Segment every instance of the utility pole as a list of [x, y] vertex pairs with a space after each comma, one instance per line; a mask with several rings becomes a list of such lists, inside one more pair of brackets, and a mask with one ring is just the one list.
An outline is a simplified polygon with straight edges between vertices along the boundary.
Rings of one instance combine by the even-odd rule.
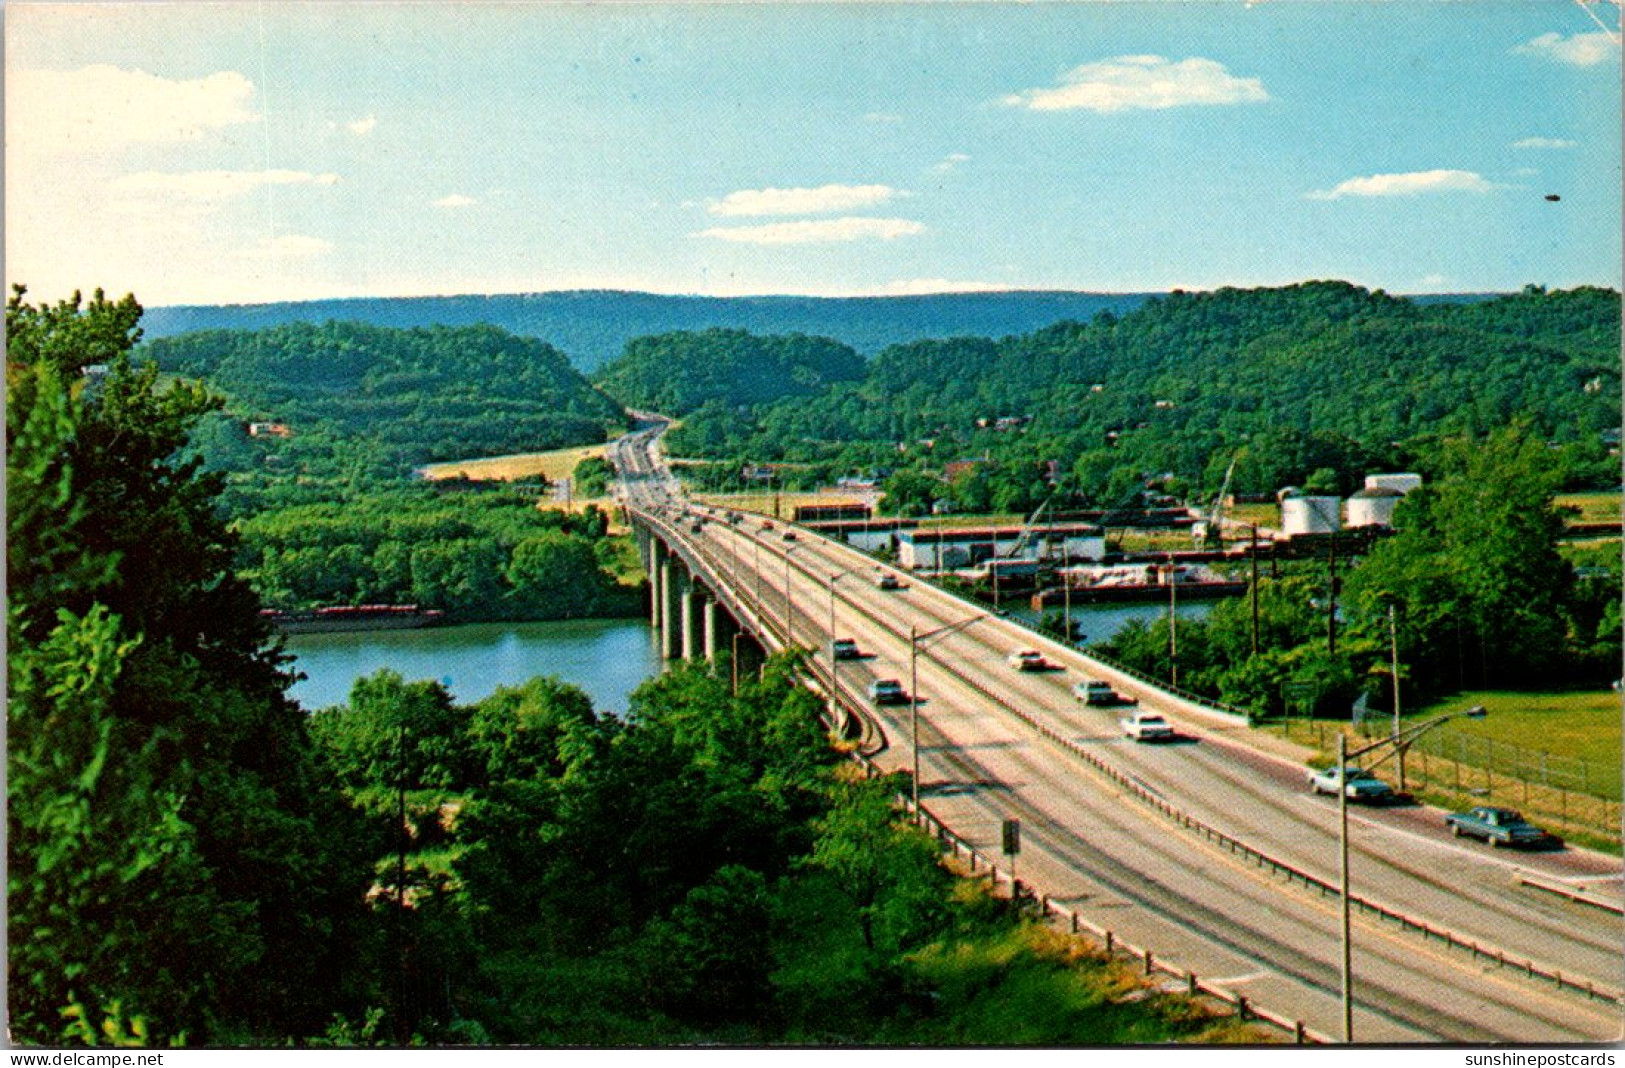
[[909, 633], [910, 657], [910, 673], [909, 694], [911, 729], [912, 775], [911, 790], [915, 819], [919, 820], [919, 788], [920, 766], [917, 676], [918, 640], [916, 625], [911, 625]]
[[1176, 573], [1170, 552], [1168, 556], [1167, 575], [1170, 596], [1169, 605], [1170, 663], [1170, 682], [1176, 688], [1178, 684], [1177, 665], [1177, 622]]
[[1327, 615], [1327, 629], [1328, 655], [1336, 656], [1336, 616], [1338, 585], [1337, 570], [1336, 531], [1332, 531], [1329, 546], [1328, 608]]
[[1258, 559], [1257, 525], [1253, 523], [1251, 531], [1250, 553], [1249, 551], [1251, 579], [1250, 585], [1252, 626], [1251, 641], [1251, 653], [1256, 657], [1259, 651]]
[[397, 979], [396, 1029], [398, 1041], [404, 1046], [411, 1039], [411, 1029], [407, 1008], [408, 988], [407, 974], [408, 968], [406, 938], [406, 860], [408, 839], [406, 817], [406, 780], [407, 758], [406, 747], [407, 735], [405, 721], [399, 724], [397, 780], [397, 831], [398, 853], [396, 897], [396, 935], [399, 971]]

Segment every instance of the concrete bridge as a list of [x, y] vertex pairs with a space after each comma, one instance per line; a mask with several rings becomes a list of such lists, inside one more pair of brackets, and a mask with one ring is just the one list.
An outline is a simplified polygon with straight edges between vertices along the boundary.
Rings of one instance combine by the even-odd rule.
[[[811, 531], [765, 517], [687, 504], [659, 458], [657, 424], [610, 450], [652, 585], [651, 614], [668, 657], [754, 656], [791, 647], [804, 649], [814, 678], [830, 698], [830, 723], [862, 741], [880, 768], [913, 772], [923, 821], [1031, 888], [1052, 912], [1144, 956], [1145, 967], [1180, 987], [1211, 989], [1284, 1021], [1299, 1034], [1341, 1039], [1337, 804], [1308, 794], [1302, 751], [1256, 735], [1241, 718], [1173, 695]], [[1612, 911], [1538, 889], [1523, 877], [1564, 886], [1620, 878], [1619, 860], [1578, 849], [1513, 859], [1450, 838], [1437, 811], [1414, 805], [1358, 812], [1351, 824], [1353, 1017], [1355, 1041], [1390, 1043], [1599, 1042], [1620, 1037], [1625, 925]], [[1136, 745], [1116, 724], [1122, 710], [1084, 706], [1071, 689], [1084, 679], [1103, 680], [1174, 723], [1180, 735], [1171, 745]], [[900, 682], [908, 703], [874, 704], [868, 686], [881, 678]], [[1000, 830], [1012, 818], [1022, 823], [1022, 853], [1003, 857]], [[1037, 651], [1050, 670], [1018, 670], [1008, 660], [1018, 650]], [[860, 659], [834, 659], [835, 638], [856, 642]], [[881, 588], [879, 574], [894, 575], [897, 589]]]

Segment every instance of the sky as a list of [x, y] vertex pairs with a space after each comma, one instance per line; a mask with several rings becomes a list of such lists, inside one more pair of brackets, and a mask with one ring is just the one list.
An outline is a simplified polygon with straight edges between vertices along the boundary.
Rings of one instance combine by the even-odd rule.
[[850, 295], [1017, 289], [1120, 292], [1274, 285], [1331, 277], [1398, 293], [1507, 291], [1529, 284], [1621, 286], [1621, 80], [1618, 0], [1252, 0], [1061, 3], [196, 3], [10, 3], [6, 13], [5, 276], [43, 300], [100, 287], [156, 305], [607, 288], [669, 293]]

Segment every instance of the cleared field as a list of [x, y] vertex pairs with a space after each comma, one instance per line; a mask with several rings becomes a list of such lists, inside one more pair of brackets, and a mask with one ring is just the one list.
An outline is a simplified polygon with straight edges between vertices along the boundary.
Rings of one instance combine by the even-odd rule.
[[825, 494], [809, 492], [787, 492], [776, 494], [767, 492], [738, 494], [696, 493], [692, 494], [693, 499], [704, 504], [752, 511], [783, 519], [791, 519], [796, 507], [818, 505], [846, 505], [863, 504], [862, 500], [851, 495]]
[[1419, 710], [1406, 722], [1482, 704], [1490, 713], [1484, 720], [1455, 720], [1449, 729], [1562, 757], [1572, 757], [1619, 768], [1622, 754], [1621, 695], [1607, 690], [1601, 691], [1535, 692], [1480, 691], [1461, 694]]
[[1248, 503], [1236, 505], [1225, 510], [1224, 517], [1236, 522], [1254, 524], [1266, 528], [1278, 528], [1281, 524], [1280, 505], [1271, 503]]
[[1579, 514], [1569, 517], [1572, 522], [1593, 523], [1620, 522], [1622, 517], [1622, 494], [1617, 492], [1558, 494], [1554, 501], [1558, 506], [1577, 509]]
[[462, 477], [477, 481], [512, 481], [540, 476], [550, 481], [568, 478], [581, 459], [604, 456], [605, 445], [593, 445], [544, 452], [485, 458], [428, 465], [421, 469], [424, 477], [433, 480]]

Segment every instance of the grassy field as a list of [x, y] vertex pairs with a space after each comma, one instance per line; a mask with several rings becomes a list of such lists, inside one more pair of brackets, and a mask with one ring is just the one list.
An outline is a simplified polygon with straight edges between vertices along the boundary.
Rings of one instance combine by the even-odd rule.
[[[703, 504], [747, 510], [790, 520], [797, 506], [844, 504], [862, 504], [861, 500], [851, 495], [785, 491], [777, 494], [767, 492], [732, 494], [696, 492], [692, 495], [694, 500]], [[775, 501], [778, 509], [775, 514]]]
[[543, 452], [486, 458], [429, 465], [422, 469], [424, 477], [433, 480], [462, 477], [478, 481], [512, 481], [540, 476], [550, 481], [568, 478], [581, 459], [604, 456], [605, 445], [593, 445]]
[[1261, 527], [1274, 529], [1280, 527], [1281, 523], [1280, 505], [1271, 503], [1248, 503], [1236, 505], [1225, 510], [1225, 518], [1241, 523], [1255, 524]]
[[1414, 715], [1405, 717], [1405, 721], [1416, 721], [1479, 704], [1486, 708], [1490, 715], [1481, 720], [1458, 719], [1448, 729], [1562, 757], [1570, 757], [1611, 766], [1618, 771], [1622, 755], [1621, 697], [1617, 692], [1601, 691], [1534, 692], [1484, 691], [1464, 693], [1417, 710]]
[[1620, 522], [1622, 517], [1622, 494], [1615, 492], [1558, 494], [1554, 502], [1560, 507], [1576, 508], [1580, 514], [1570, 517], [1573, 522], [1589, 523]]

